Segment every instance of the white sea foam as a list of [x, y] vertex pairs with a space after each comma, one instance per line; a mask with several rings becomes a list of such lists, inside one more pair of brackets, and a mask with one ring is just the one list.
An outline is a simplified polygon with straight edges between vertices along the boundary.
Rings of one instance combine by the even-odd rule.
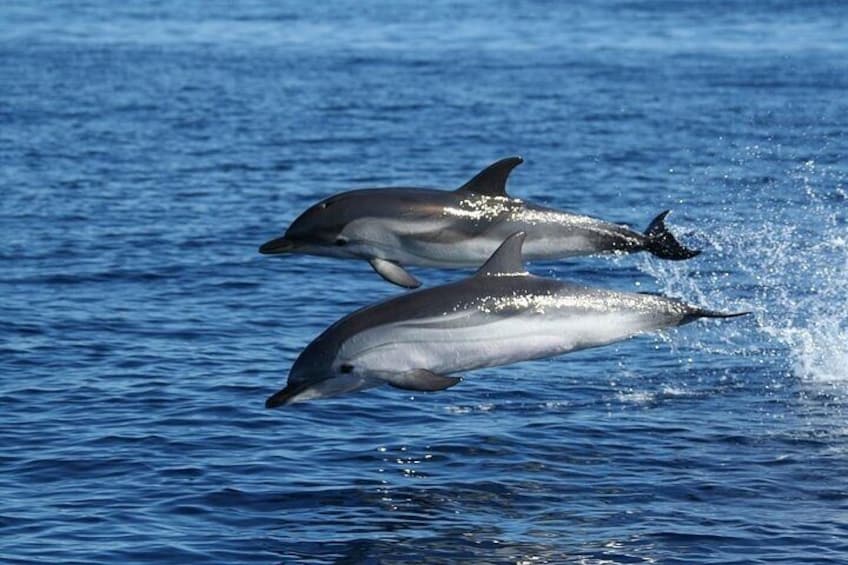
[[[733, 199], [739, 204], [727, 208], [721, 216], [708, 220], [697, 228], [698, 236], [706, 242], [704, 255], [688, 269], [676, 264], [649, 259], [642, 259], [641, 268], [656, 278], [664, 293], [684, 297], [691, 301], [721, 310], [747, 309], [753, 312], [762, 340], [735, 340], [743, 325], [723, 327], [718, 347], [710, 340], [710, 346], [724, 353], [747, 354], [760, 359], [770, 356], [786, 359], [785, 368], [799, 378], [825, 383], [848, 384], [848, 227], [845, 222], [848, 205], [844, 175], [832, 168], [818, 166], [814, 161], [807, 161], [778, 177], [765, 182], [758, 180], [743, 188]], [[767, 158], [758, 147], [747, 153], [749, 162]], [[738, 343], [753, 343], [753, 349], [743, 350]]]

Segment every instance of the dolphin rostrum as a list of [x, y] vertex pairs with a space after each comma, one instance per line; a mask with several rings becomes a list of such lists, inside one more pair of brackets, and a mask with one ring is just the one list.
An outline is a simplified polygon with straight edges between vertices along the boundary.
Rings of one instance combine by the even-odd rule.
[[528, 260], [552, 259], [602, 253], [627, 253], [645, 250], [664, 259], [681, 260], [693, 257], [700, 252], [683, 247], [665, 227], [664, 220], [669, 211], [659, 214], [642, 234], [627, 227], [586, 216], [540, 206], [509, 196], [506, 191], [506, 182], [511, 171], [524, 160], [519, 157], [509, 157], [493, 163], [456, 191], [416, 188], [380, 188], [355, 190], [334, 195], [309, 208], [296, 219], [282, 236], [263, 244], [258, 251], [264, 254], [299, 253], [368, 260], [375, 271], [388, 281], [407, 288], [417, 288], [421, 283], [401, 265], [409, 265], [450, 268], [479, 267], [510, 234], [520, 231], [527, 233], [525, 255]]
[[645, 332], [685, 324], [699, 318], [723, 318], [741, 315], [716, 312], [658, 295], [619, 292], [576, 285], [531, 275], [525, 270], [521, 254], [526, 234], [519, 232], [510, 236], [474, 275], [457, 282], [401, 295], [359, 310], [339, 320], [309, 344], [292, 365], [286, 387], [266, 400], [268, 408], [350, 392], [385, 384], [406, 390], [435, 391], [451, 387], [461, 380], [456, 373], [556, 355], [611, 343]]

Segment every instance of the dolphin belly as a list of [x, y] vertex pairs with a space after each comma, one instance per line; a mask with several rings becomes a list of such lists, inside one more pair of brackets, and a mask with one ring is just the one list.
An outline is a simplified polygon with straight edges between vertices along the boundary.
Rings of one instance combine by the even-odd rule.
[[340, 362], [351, 364], [358, 373], [375, 375], [424, 369], [441, 374], [448, 374], [563, 354], [571, 351], [612, 343], [653, 328], [653, 324], [645, 317], [633, 312], [578, 313], [554, 314], [524, 313], [512, 316], [491, 315], [479, 313], [419, 320], [414, 323], [400, 322], [373, 328], [356, 336], [343, 345], [339, 353]]
[[364, 256], [378, 257], [405, 265], [412, 265], [428, 267], [456, 267], [479, 266], [498, 246], [500, 242], [494, 241], [490, 242], [467, 234], [453, 222], [443, 218], [409, 218], [403, 219], [367, 218], [353, 222], [345, 231], [354, 239], [360, 242], [358, 250]]
[[533, 238], [529, 236], [526, 243], [526, 257], [531, 260], [548, 260], [589, 255], [598, 253], [598, 246], [595, 240], [587, 234], [575, 233], [577, 234], [552, 237], [542, 236]]
[[525, 257], [532, 259], [552, 260], [553, 259], [619, 252], [631, 252], [641, 249], [644, 243], [644, 237], [640, 234], [620, 225], [605, 222], [588, 217], [568, 214], [557, 214], [556, 220], [548, 223], [537, 223], [526, 228], [527, 236], [524, 248]]
[[479, 267], [498, 245], [497, 240], [483, 237], [477, 237], [445, 243], [417, 240], [409, 238], [400, 245], [396, 251], [400, 263], [427, 267]]
[[447, 241], [427, 239], [415, 234], [400, 239], [393, 253], [402, 264], [436, 267], [476, 267], [483, 263], [499, 246], [505, 238], [516, 231], [524, 231], [528, 234], [525, 246], [525, 256], [531, 260], [548, 260], [633, 250], [643, 245], [643, 239], [640, 234], [623, 230], [616, 226], [604, 226], [593, 229], [567, 229], [560, 226], [528, 226], [523, 223], [509, 222], [491, 227], [483, 232], [465, 237], [452, 237]]
[[[513, 232], [526, 231], [525, 256], [535, 260], [546, 260], [620, 251], [633, 251], [644, 247], [644, 236], [622, 226], [584, 216], [520, 204], [492, 218], [433, 212], [428, 214], [393, 217], [365, 216], [349, 223], [342, 232], [353, 242], [347, 250], [365, 257], [376, 257], [406, 265], [430, 267], [479, 267]], [[449, 205], [442, 210], [452, 210]]]
[[[402, 239], [391, 252], [392, 258], [403, 264], [430, 267], [479, 267], [499, 246], [505, 237], [500, 232], [513, 233], [505, 228], [466, 238], [457, 238], [448, 242], [432, 241], [412, 236]], [[599, 244], [593, 234], [576, 233], [567, 235], [549, 236], [541, 231], [537, 234], [528, 230], [530, 234], [526, 244], [528, 258], [534, 260], [549, 260], [595, 254], [599, 252]]]

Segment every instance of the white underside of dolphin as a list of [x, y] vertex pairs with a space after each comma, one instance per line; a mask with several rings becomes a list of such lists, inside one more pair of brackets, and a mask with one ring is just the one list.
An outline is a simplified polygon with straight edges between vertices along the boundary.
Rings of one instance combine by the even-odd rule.
[[[493, 320], [484, 314], [469, 315], [465, 313], [445, 319], [440, 317], [423, 319], [414, 323], [401, 322], [378, 327], [353, 337], [342, 346], [339, 356], [356, 367], [363, 367], [363, 373], [380, 374], [411, 371], [422, 367], [439, 374], [448, 374], [480, 368], [504, 365], [526, 360], [553, 356], [584, 348], [611, 343], [643, 331], [654, 329], [647, 321], [631, 313], [610, 313], [568, 314], [554, 311], [548, 315], [524, 314]], [[444, 327], [442, 321], [464, 323], [459, 327]]]
[[520, 250], [526, 235], [520, 232], [508, 238], [475, 275], [458, 282], [402, 295], [355, 312], [333, 325], [307, 347], [292, 366], [287, 387], [268, 399], [267, 406], [271, 407], [340, 394], [386, 384], [409, 390], [430, 391], [445, 389], [460, 382], [457, 373], [563, 354], [572, 351], [609, 344], [641, 333], [680, 325], [701, 317], [729, 317], [737, 314], [722, 314], [692, 306], [678, 300], [656, 295], [615, 292], [569, 284], [525, 273]]

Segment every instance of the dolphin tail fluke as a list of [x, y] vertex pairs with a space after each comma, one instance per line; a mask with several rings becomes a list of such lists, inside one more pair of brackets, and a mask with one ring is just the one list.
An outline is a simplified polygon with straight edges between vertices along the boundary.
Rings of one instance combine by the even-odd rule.
[[670, 210], [666, 210], [657, 216], [650, 224], [644, 233], [646, 240], [646, 249], [654, 255], [662, 259], [675, 260], [685, 260], [697, 256], [701, 251], [686, 248], [680, 243], [667, 228], [664, 221]]
[[733, 318], [751, 314], [751, 312], [747, 311], [728, 313], [699, 308], [693, 308], [691, 312], [685, 315], [680, 325], [686, 324], [701, 318]]

